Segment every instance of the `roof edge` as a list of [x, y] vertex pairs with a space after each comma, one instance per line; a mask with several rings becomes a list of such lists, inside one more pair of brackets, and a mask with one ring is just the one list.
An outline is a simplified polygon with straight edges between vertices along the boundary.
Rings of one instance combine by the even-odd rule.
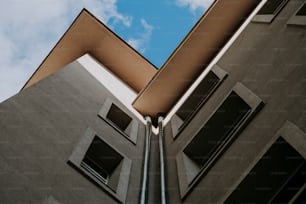
[[145, 57], [141, 54], [134, 48], [130, 45], [117, 34], [113, 31], [105, 24], [99, 19], [95, 16], [88, 10], [85, 8], [83, 8], [75, 18], [66, 30], [46, 56], [33, 73], [22, 87], [19, 92], [25, 89], [29, 83], [37, 73], [52, 53], [62, 41], [67, 34], [72, 28], [78, 20], [83, 13], [86, 13], [104, 27], [119, 40], [122, 42], [129, 48], [134, 52], [140, 57], [145, 60], [148, 64], [150, 64], [152, 68], [157, 71], [158, 70], [159, 70], [156, 66]]

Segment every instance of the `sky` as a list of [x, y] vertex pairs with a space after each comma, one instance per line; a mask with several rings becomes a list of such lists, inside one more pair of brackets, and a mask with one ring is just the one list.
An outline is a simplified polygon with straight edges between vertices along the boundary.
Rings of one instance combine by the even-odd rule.
[[138, 51], [159, 69], [210, 5], [213, 0], [157, 0], [153, 1], [141, 0], [1, 0], [0, 13], [0, 46], [1, 50], [0, 61], [0, 102], [5, 100], [19, 92], [22, 87], [54, 46], [83, 8], [87, 9], [92, 13]]

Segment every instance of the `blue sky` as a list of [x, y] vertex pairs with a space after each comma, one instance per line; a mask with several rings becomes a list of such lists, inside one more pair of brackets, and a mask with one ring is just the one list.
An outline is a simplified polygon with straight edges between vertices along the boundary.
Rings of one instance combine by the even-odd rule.
[[3, 52], [0, 56], [0, 102], [16, 94], [36, 69], [82, 9], [86, 8], [155, 65], [160, 68], [162, 65], [189, 31], [206, 9], [211, 4], [212, 0], [157, 0], [153, 1], [137, 0], [2, 0], [0, 10], [0, 47]]

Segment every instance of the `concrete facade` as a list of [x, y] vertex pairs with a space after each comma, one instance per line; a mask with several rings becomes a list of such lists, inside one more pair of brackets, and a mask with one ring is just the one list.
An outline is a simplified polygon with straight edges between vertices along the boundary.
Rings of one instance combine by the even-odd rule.
[[[0, 138], [1, 171], [0, 178], [0, 203], [42, 203], [46, 200], [56, 200], [60, 203], [117, 203], [118, 201], [111, 196], [91, 179], [89, 179], [68, 163], [69, 158], [89, 127], [95, 130], [97, 134], [121, 153], [132, 161], [126, 198], [126, 203], [137, 203], [140, 186], [144, 136], [145, 129], [143, 124], [139, 123], [137, 140], [135, 145], [98, 116], [98, 112], [107, 98], [111, 98], [120, 105], [118, 101], [79, 64], [75, 62], [53, 75], [0, 104], [0, 125], [1, 129]], [[124, 111], [129, 112], [124, 107], [120, 106]]]
[[[228, 76], [212, 95], [182, 132], [173, 140], [171, 122], [166, 127], [166, 145], [168, 169], [169, 199], [170, 203], [223, 203], [237, 185], [254, 164], [254, 160], [271, 145], [277, 131], [288, 121], [296, 125], [301, 131], [306, 132], [306, 105], [305, 101], [306, 97], [306, 58], [306, 27], [288, 25], [287, 23], [304, 1], [290, 0], [271, 24], [253, 22], [248, 25], [246, 29], [239, 37], [217, 64], [221, 68], [227, 72]], [[264, 105], [239, 135], [235, 138], [233, 142], [205, 175], [198, 179], [198, 183], [193, 187], [183, 201], [180, 198], [177, 169], [175, 157], [179, 154], [195, 135], [198, 130], [208, 119], [237, 82], [241, 83], [249, 89], [263, 101]], [[305, 137], [302, 145], [306, 148]]]
[[[216, 74], [202, 80], [218, 80], [209, 93], [189, 119], [182, 129], [178, 130], [182, 122], [176, 114], [164, 128], [166, 171], [166, 203], [224, 203], [232, 193], [280, 136], [301, 155], [306, 159], [306, 30], [304, 25], [292, 23], [292, 18], [305, 1], [299, 0], [291, 0], [273, 17], [271, 22], [257, 22], [260, 17], [256, 16], [216, 64], [212, 72]], [[0, 203], [139, 203], [141, 187], [146, 126], [133, 113], [78, 62], [74, 61], [59, 71], [0, 104]], [[203, 167], [199, 167], [183, 152], [207, 123], [213, 118], [220, 106], [228, 99], [233, 91], [251, 108], [235, 128], [231, 136]], [[100, 181], [80, 167], [80, 163], [95, 134], [123, 157], [122, 163], [116, 168], [107, 185]], [[161, 203], [160, 170], [158, 135], [152, 134], [148, 176], [147, 203]], [[114, 103], [131, 118], [134, 122], [122, 133], [107, 120], [107, 108], [105, 104], [110, 101]], [[190, 103], [194, 105], [203, 95], [209, 84], [201, 82]], [[134, 135], [129, 139], [129, 134]]]

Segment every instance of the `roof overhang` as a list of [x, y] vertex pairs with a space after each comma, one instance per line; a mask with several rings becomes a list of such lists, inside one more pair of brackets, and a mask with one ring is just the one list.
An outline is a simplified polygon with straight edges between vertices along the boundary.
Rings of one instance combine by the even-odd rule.
[[81, 56], [87, 53], [91, 55], [100, 62], [135, 91], [140, 92], [148, 83], [157, 72], [157, 69], [147, 60], [135, 50], [109, 29], [101, 22], [85, 9], [83, 9], [79, 15], [42, 63], [27, 82], [22, 89], [24, 89], [32, 85], [60, 69]]
[[160, 114], [167, 114], [172, 107], [180, 98], [199, 75], [223, 47], [226, 43], [234, 34], [250, 14], [260, 2], [260, 0], [216, 0], [202, 17], [164, 64], [161, 69], [141, 92], [133, 103], [133, 107], [139, 111], [142, 115], [149, 115], [155, 118]]

